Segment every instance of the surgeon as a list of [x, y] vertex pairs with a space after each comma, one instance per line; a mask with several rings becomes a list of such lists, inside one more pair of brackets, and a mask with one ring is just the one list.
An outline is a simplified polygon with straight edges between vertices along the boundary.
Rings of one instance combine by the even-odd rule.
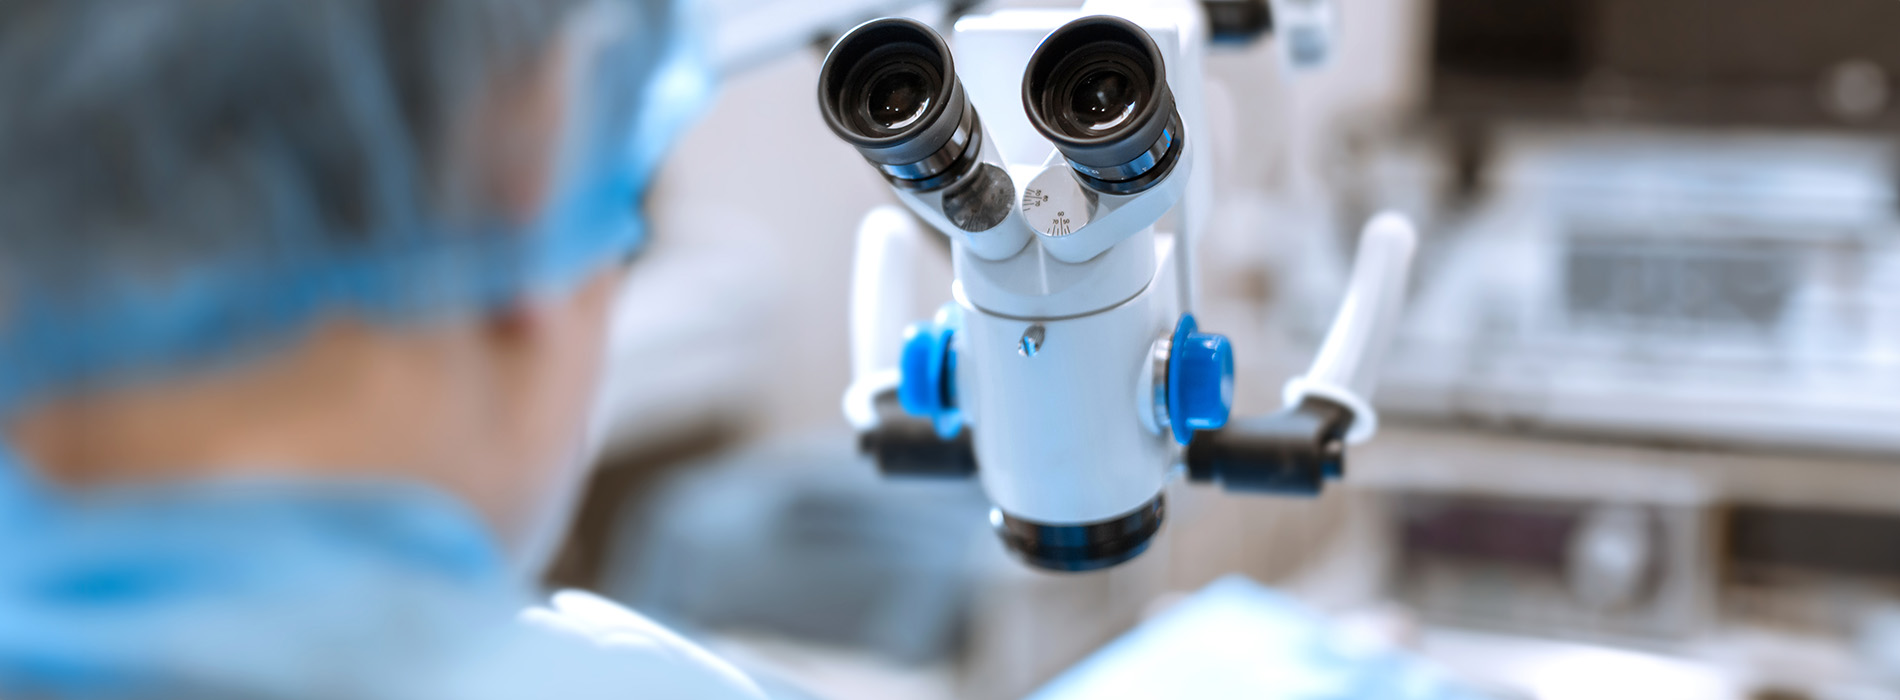
[[538, 602], [532, 582], [561, 533], [587, 464], [618, 289], [647, 234], [640, 200], [667, 146], [709, 96], [709, 74], [688, 11], [665, 0], [0, 0], [0, 698], [712, 698], [764, 697], [744, 674], [634, 613], [580, 593]]

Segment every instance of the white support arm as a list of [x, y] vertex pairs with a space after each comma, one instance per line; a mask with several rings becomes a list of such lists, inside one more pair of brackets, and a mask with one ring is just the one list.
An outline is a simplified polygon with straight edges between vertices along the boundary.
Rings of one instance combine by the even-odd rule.
[[1371, 220], [1364, 229], [1346, 295], [1313, 365], [1306, 375], [1290, 380], [1282, 394], [1287, 406], [1295, 406], [1308, 397], [1322, 398], [1340, 404], [1355, 414], [1345, 442], [1356, 445], [1370, 439], [1377, 429], [1377, 415], [1369, 403], [1376, 388], [1378, 369], [1400, 319], [1417, 237], [1413, 224], [1405, 216], [1394, 213], [1383, 213]]
[[898, 205], [881, 205], [868, 212], [859, 226], [851, 289], [850, 334], [852, 382], [844, 397], [844, 415], [856, 429], [868, 429], [876, 424], [872, 400], [880, 390], [896, 386], [905, 328], [913, 318], [912, 282], [928, 244], [913, 215]]

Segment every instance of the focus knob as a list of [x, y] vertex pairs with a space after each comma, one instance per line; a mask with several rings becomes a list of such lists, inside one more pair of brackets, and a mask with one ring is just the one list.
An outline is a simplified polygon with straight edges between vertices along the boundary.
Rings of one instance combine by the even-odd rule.
[[931, 421], [940, 437], [947, 440], [955, 437], [962, 428], [962, 416], [957, 407], [955, 388], [956, 356], [952, 344], [961, 319], [955, 305], [946, 305], [932, 321], [914, 324], [908, 329], [900, 360], [899, 403], [905, 412]]
[[1173, 434], [1180, 444], [1187, 445], [1195, 430], [1216, 430], [1225, 426], [1229, 418], [1233, 401], [1234, 383], [1234, 362], [1231, 344], [1225, 336], [1200, 332], [1192, 315], [1184, 315], [1175, 331], [1169, 357], [1168, 380], [1168, 413]]

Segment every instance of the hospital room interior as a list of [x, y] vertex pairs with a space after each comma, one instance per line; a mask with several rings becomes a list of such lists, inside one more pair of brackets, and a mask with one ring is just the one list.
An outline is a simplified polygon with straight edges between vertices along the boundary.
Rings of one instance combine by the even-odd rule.
[[[774, 700], [1082, 700], [1102, 698], [1345, 700], [1900, 700], [1900, 93], [1900, 1], [1861, 0], [713, 0], [702, 4], [720, 82], [708, 107], [671, 147], [643, 197], [651, 240], [628, 271], [612, 323], [602, 448], [542, 587], [591, 591], [647, 616], [750, 675]], [[1144, 140], [1105, 144], [1061, 131], [1087, 105], [1044, 94], [1078, 84], [1072, 59], [1108, 43], [1108, 62], [1156, 78], [1106, 129], [1137, 119]], [[917, 88], [944, 97], [893, 123], [854, 96], [912, 75], [903, 60], [955, 67]], [[890, 145], [915, 120], [945, 141]]]
[[[550, 580], [601, 592], [701, 638], [719, 652], [822, 698], [1074, 698], [1097, 697], [1886, 698], [1900, 694], [1900, 163], [1894, 143], [1897, 4], [1882, 1], [1338, 0], [1318, 22], [1327, 55], [1308, 67], [1284, 44], [1306, 1], [1283, 0], [1265, 37], [1208, 45], [1203, 70], [1214, 201], [1195, 254], [1198, 320], [1232, 338], [1235, 415], [1271, 413], [1319, 346], [1345, 292], [1360, 225], [1382, 210], [1410, 216], [1419, 237], [1402, 316], [1378, 376], [1378, 435], [1348, 451], [1345, 475], [1309, 497], [1244, 493], [1182, 479], [1167, 486], [1168, 516], [1147, 552], [1100, 572], [1050, 573], [1013, 557], [991, 529], [989, 499], [973, 477], [882, 475], [839, 408], [852, 374], [853, 269], [862, 219], [894, 198], [878, 172], [828, 130], [811, 97], [828, 49], [843, 29], [875, 16], [909, 16], [944, 31], [983, 12], [1065, 3], [924, 4], [727, 0], [719, 5], [721, 49], [743, 64], [667, 162], [650, 196], [657, 238], [629, 281], [623, 364], [609, 448]], [[927, 321], [954, 280], [946, 249], [927, 248], [901, 316]]]

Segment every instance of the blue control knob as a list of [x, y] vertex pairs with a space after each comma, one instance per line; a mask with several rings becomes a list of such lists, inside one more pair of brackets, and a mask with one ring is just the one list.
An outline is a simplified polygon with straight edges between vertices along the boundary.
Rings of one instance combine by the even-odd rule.
[[1234, 362], [1231, 344], [1225, 336], [1199, 332], [1195, 319], [1189, 314], [1182, 317], [1173, 336], [1168, 365], [1168, 411], [1170, 427], [1177, 442], [1187, 446], [1195, 430], [1214, 430], [1225, 427], [1233, 404]]
[[954, 306], [947, 306], [931, 321], [914, 324], [908, 329], [900, 360], [899, 403], [906, 412], [932, 421], [938, 435], [946, 440], [959, 434], [962, 424], [962, 416], [956, 405], [954, 383], [956, 359], [952, 344], [960, 318]]

